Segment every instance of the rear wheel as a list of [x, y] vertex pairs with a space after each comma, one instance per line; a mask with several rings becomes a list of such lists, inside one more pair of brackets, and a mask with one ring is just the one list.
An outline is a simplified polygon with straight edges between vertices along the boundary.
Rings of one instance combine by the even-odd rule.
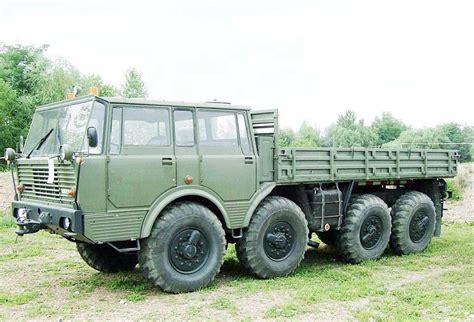
[[393, 207], [391, 212], [392, 220], [392, 234], [390, 240], [390, 246], [395, 253], [400, 255], [421, 252], [428, 246], [431, 241], [436, 225], [436, 217], [435, 208], [433, 202], [426, 194], [417, 191], [413, 191], [405, 194], [398, 199]]
[[138, 261], [136, 254], [123, 254], [118, 252], [106, 244], [100, 244], [77, 243], [77, 249], [82, 259], [91, 267], [99, 271], [107, 273], [113, 273], [121, 271], [129, 271], [134, 269]]
[[308, 241], [308, 232], [307, 223], [303, 212], [295, 203], [285, 198], [273, 196], [267, 198], [259, 205], [252, 218], [248, 228], [244, 233], [242, 238], [237, 241], [236, 248], [237, 256], [244, 267], [254, 275], [260, 278], [271, 278], [279, 276], [285, 276], [293, 272], [299, 265], [303, 259]]
[[346, 261], [353, 263], [358, 263], [368, 259], [374, 259], [378, 258], [382, 255], [388, 244], [390, 236], [391, 226], [391, 222], [388, 208], [384, 201], [376, 196], [367, 194], [356, 197], [352, 199], [345, 216], [343, 226], [339, 232], [338, 249]]
[[181, 202], [166, 208], [154, 224], [150, 236], [143, 241], [139, 257], [140, 267], [144, 275], [164, 291], [174, 293], [193, 291], [207, 286], [217, 275], [223, 262], [226, 242], [223, 228], [216, 216], [207, 208], [197, 203], [189, 202]]

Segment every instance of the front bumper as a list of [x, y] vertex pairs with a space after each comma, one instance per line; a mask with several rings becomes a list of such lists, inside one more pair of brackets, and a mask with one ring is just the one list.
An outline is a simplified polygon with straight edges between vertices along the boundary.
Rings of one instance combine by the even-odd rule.
[[[51, 232], [59, 234], [66, 238], [74, 240], [87, 241], [87, 240], [83, 235], [83, 214], [81, 210], [57, 207], [49, 205], [32, 202], [22, 201], [13, 201], [12, 205], [13, 215], [19, 228], [15, 231], [19, 235], [34, 233], [42, 229], [49, 229]], [[70, 220], [70, 226], [66, 230], [62, 224], [66, 218]], [[26, 209], [26, 214], [21, 219], [18, 215], [20, 209]]]

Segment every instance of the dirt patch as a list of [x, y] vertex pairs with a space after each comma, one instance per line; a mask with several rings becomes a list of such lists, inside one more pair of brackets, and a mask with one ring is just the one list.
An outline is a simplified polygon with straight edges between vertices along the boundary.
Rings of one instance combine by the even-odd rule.
[[445, 207], [447, 210], [445, 211], [443, 220], [447, 222], [470, 222], [474, 221], [474, 163], [460, 164], [458, 175], [455, 180], [461, 180], [464, 187], [463, 195], [460, 201], [447, 200], [445, 203]]
[[356, 319], [352, 313], [355, 312], [366, 307], [370, 304], [370, 299], [366, 298], [352, 301], [327, 301], [310, 306], [309, 311], [312, 312], [302, 315], [298, 315], [297, 318], [298, 321], [335, 321], [333, 320], [342, 321], [353, 321]]
[[0, 172], [0, 211], [3, 211], [9, 208], [12, 201], [14, 197], [14, 191], [12, 182], [11, 173], [9, 172]]
[[400, 269], [395, 269], [388, 272], [381, 272], [375, 275], [376, 278], [381, 281], [384, 286], [389, 292], [394, 290], [410, 284], [420, 282], [426, 280], [436, 280], [436, 276], [437, 277], [446, 273], [455, 271], [459, 271], [462, 269], [458, 267], [443, 268], [435, 267], [430, 267], [432, 268], [427, 268], [422, 271], [412, 271], [408, 272], [404, 270]]

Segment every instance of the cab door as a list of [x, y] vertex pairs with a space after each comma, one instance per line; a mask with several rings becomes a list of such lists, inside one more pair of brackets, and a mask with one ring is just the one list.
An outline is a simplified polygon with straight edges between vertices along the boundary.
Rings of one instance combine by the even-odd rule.
[[213, 190], [225, 201], [230, 201], [249, 200], [256, 191], [256, 158], [249, 139], [249, 133], [247, 116], [244, 111], [214, 110], [198, 109], [197, 112], [199, 151], [201, 174], [201, 184]]
[[115, 208], [149, 207], [157, 197], [166, 191], [176, 186], [176, 165], [170, 127], [171, 122], [170, 107], [122, 105], [114, 107], [112, 111], [112, 120], [109, 150], [108, 175], [108, 195], [109, 205]]

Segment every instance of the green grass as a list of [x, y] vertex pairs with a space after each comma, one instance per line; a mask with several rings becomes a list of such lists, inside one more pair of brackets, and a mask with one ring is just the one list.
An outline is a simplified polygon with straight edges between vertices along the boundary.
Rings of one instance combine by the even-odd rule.
[[145, 300], [145, 296], [143, 294], [135, 292], [131, 292], [127, 297], [127, 300], [131, 302], [139, 302]]
[[63, 280], [60, 284], [64, 287], [70, 288], [72, 294], [71, 298], [78, 298], [95, 291], [105, 290], [109, 292], [116, 293], [121, 292], [126, 294], [126, 299], [131, 302], [139, 302], [145, 300], [147, 295], [151, 293], [155, 290], [150, 283], [149, 283], [136, 272], [127, 272], [115, 274], [107, 274], [96, 272], [89, 274], [85, 277], [69, 280]]
[[289, 304], [277, 305], [273, 306], [264, 313], [264, 317], [272, 319], [284, 317], [282, 318], [290, 318], [307, 312], [308, 310], [299, 303], [287, 303]]
[[37, 293], [36, 292], [24, 291], [26, 292], [18, 293], [19, 294], [12, 293], [0, 292], [0, 304], [5, 305], [12, 306], [16, 306], [26, 304], [33, 300], [37, 295]]
[[215, 309], [229, 312], [232, 316], [237, 314], [237, 307], [233, 301], [227, 297], [226, 296], [222, 296], [212, 302], [210, 306]]
[[9, 228], [16, 227], [13, 216], [11, 214], [9, 211], [0, 211], [0, 229], [5, 229]]
[[39, 256], [43, 254], [43, 250], [40, 248], [36, 246], [32, 246], [32, 247], [24, 249], [14, 249], [4, 254], [0, 254], [0, 262], [7, 261], [15, 259], [20, 259], [32, 257]]

